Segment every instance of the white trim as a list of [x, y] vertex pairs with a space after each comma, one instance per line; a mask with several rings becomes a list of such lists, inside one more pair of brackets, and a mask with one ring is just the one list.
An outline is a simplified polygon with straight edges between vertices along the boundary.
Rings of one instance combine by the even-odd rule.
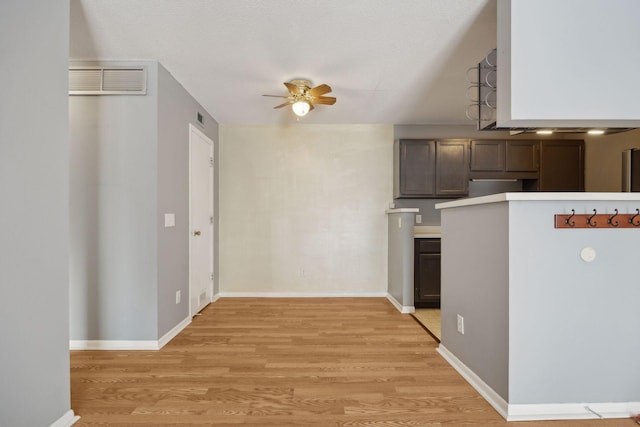
[[189, 315], [182, 321], [161, 337], [158, 341], [158, 350], [165, 346], [168, 342], [176, 336], [185, 328], [191, 323], [192, 319]]
[[71, 350], [159, 350], [158, 341], [154, 340], [70, 340], [69, 345]]
[[601, 418], [595, 414], [599, 414], [603, 418], [628, 418], [633, 414], [640, 413], [640, 402], [607, 402], [603, 403], [575, 403], [553, 404], [516, 404], [508, 405], [508, 414], [507, 421], [549, 420], [584, 419], [596, 419]]
[[508, 409], [508, 403], [468, 367], [464, 364], [454, 355], [444, 347], [441, 343], [437, 349], [438, 353], [477, 391], [502, 417], [507, 419]]
[[386, 296], [387, 298], [397, 310], [404, 314], [408, 314], [416, 312], [415, 311], [415, 307], [413, 306], [404, 306], [397, 301], [391, 294], [387, 293]]
[[221, 298], [230, 297], [277, 298], [329, 298], [338, 297], [336, 298], [345, 297], [386, 297], [386, 292], [363, 292], [359, 293], [355, 292], [280, 292], [221, 292], [217, 295]]
[[[192, 228], [191, 220], [192, 216], [192, 185], [191, 181], [192, 173], [192, 133], [197, 135], [209, 144], [209, 154], [212, 164], [210, 171], [210, 179], [212, 191], [215, 192], [214, 155], [214, 141], [193, 123], [189, 123], [189, 133], [188, 140], [189, 150], [188, 154], [189, 162], [189, 189], [189, 211], [188, 215], [189, 245], [188, 252], [189, 272], [188, 294], [189, 316], [192, 317], [197, 313], [193, 313], [192, 300], [192, 285], [191, 281], [192, 267], [192, 238], [191, 234]], [[210, 225], [210, 247], [213, 248], [214, 243], [215, 225], [212, 221]], [[209, 269], [210, 274], [214, 275], [214, 259], [215, 253], [212, 248]], [[210, 216], [215, 217], [215, 194], [211, 197]], [[214, 281], [210, 280], [209, 289], [211, 297], [213, 301]], [[200, 308], [202, 309], [207, 306], [206, 305]]]
[[463, 199], [459, 199], [452, 201], [439, 203], [435, 205], [435, 209], [443, 209], [483, 204], [513, 201], [633, 201], [640, 201], [640, 194], [636, 193], [600, 192], [521, 192], [513, 193], [501, 193], [484, 196]]
[[192, 320], [190, 315], [175, 326], [158, 340], [69, 340], [69, 346], [70, 350], [159, 350], [191, 323]]
[[558, 420], [577, 419], [621, 418], [628, 418], [633, 414], [640, 413], [640, 402], [608, 402], [586, 403], [559, 403], [537, 404], [509, 404], [488, 385], [441, 344], [436, 350], [500, 415], [508, 421]]
[[392, 209], [388, 209], [384, 212], [387, 214], [407, 213], [417, 213], [420, 211], [419, 208], [396, 208]]
[[220, 293], [216, 293], [218, 294], [213, 295], [211, 301], [211, 303], [213, 303], [217, 301], [221, 298]]
[[68, 427], [74, 424], [74, 423], [80, 419], [80, 416], [75, 415], [73, 410], [69, 410], [60, 418], [50, 425], [50, 427]]

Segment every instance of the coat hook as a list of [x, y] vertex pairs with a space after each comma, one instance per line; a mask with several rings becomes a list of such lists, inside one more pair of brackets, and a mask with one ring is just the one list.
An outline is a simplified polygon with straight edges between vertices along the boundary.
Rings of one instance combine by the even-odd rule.
[[618, 209], [614, 209], [615, 213], [607, 219], [607, 223], [612, 226], [614, 227], [618, 227], [619, 223], [620, 222], [616, 220], [614, 223], [613, 219], [618, 215]]
[[574, 227], [575, 225], [575, 221], [572, 220], [575, 214], [575, 210], [573, 209], [571, 209], [571, 215], [566, 218], [565, 222], [567, 226]]
[[636, 223], [634, 221], [639, 215], [640, 217], [640, 209], [636, 209], [636, 214], [632, 217], [629, 219], [629, 223], [636, 227], [640, 226], [640, 222]]
[[597, 212], [596, 209], [593, 209], [593, 214], [587, 218], [587, 224], [592, 227], [596, 227], [597, 226], [597, 222], [594, 220], [592, 219], [596, 216]]

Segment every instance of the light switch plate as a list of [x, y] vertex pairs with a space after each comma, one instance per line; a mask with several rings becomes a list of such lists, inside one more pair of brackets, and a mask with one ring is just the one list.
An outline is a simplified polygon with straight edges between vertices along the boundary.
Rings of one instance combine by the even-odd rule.
[[416, 214], [415, 218], [415, 222], [418, 224], [421, 224], [422, 222], [422, 215], [420, 214]]
[[164, 226], [165, 228], [170, 227], [175, 227], [175, 214], [171, 213], [168, 213], [164, 214]]
[[460, 315], [458, 313], [457, 318], [457, 332], [464, 335], [464, 318]]

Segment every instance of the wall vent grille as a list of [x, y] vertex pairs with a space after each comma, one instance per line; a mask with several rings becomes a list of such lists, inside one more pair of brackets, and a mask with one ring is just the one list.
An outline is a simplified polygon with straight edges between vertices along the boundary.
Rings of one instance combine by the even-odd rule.
[[74, 66], [69, 68], [69, 95], [146, 95], [146, 69], [138, 67], [135, 68], [125, 67]]

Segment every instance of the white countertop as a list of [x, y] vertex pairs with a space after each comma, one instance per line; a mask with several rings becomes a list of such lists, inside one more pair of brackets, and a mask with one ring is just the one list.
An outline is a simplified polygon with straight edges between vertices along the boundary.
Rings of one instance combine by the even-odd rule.
[[441, 238], [441, 226], [414, 226], [414, 238]]
[[449, 202], [439, 203], [435, 205], [435, 209], [443, 209], [474, 205], [513, 201], [640, 201], [640, 193], [636, 192], [551, 192], [514, 192], [512, 193], [502, 193], [472, 198], [460, 199]]
[[419, 212], [419, 208], [396, 208], [392, 209], [388, 209], [384, 212], [387, 214], [402, 213], [417, 213]]

